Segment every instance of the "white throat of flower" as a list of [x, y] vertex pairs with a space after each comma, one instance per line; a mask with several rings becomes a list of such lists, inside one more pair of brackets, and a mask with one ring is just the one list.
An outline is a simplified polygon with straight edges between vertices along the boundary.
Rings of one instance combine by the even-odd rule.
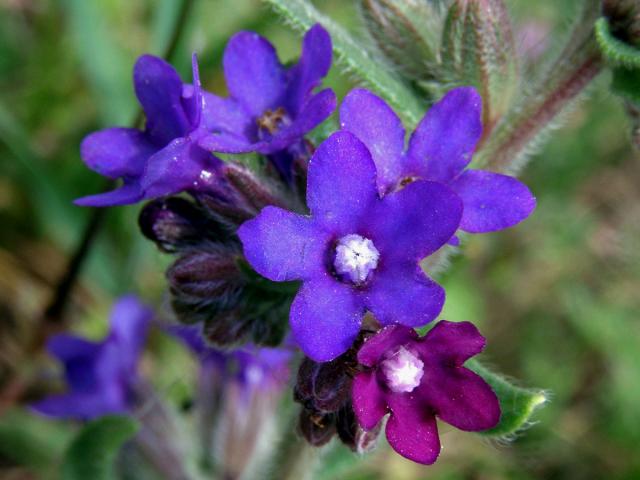
[[343, 237], [338, 241], [336, 248], [336, 254], [334, 264], [335, 270], [339, 275], [344, 275], [355, 284], [360, 284], [364, 282], [372, 271], [378, 266], [379, 254], [372, 241], [357, 234], [351, 234]]
[[403, 346], [392, 356], [386, 359], [381, 363], [381, 367], [387, 382], [387, 386], [394, 392], [400, 393], [413, 391], [419, 384], [424, 374], [424, 364], [416, 355]]

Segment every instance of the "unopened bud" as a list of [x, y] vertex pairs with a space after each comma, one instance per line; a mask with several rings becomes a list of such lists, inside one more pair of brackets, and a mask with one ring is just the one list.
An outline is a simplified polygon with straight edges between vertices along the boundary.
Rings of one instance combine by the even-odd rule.
[[624, 42], [640, 48], [640, 3], [636, 0], [603, 0], [602, 5], [602, 12], [608, 21], [609, 27], [611, 34]]
[[271, 205], [284, 207], [284, 204], [273, 191], [274, 189], [263, 180], [259, 178], [247, 168], [241, 165], [229, 162], [224, 165], [223, 172], [230, 185], [235, 188], [249, 205], [251, 205], [257, 213], [266, 206]]
[[326, 414], [311, 411], [306, 409], [302, 409], [299, 417], [298, 428], [300, 432], [310, 445], [318, 447], [328, 443], [336, 432], [336, 415], [332, 413]]
[[294, 399], [308, 408], [322, 412], [337, 412], [350, 398], [351, 392], [352, 378], [348, 369], [348, 362], [353, 360], [345, 354], [332, 361], [322, 363], [316, 362], [305, 356], [300, 366], [294, 393]]

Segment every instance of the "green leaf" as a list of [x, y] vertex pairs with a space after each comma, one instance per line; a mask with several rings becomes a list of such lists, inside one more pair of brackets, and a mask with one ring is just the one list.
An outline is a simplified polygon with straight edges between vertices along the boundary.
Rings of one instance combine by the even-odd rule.
[[123, 443], [134, 435], [138, 428], [137, 422], [129, 417], [119, 416], [107, 416], [94, 421], [85, 426], [74, 439], [67, 451], [62, 466], [62, 480], [110, 480], [115, 478], [113, 465], [117, 454]]
[[595, 35], [603, 55], [612, 63], [619, 66], [625, 66], [629, 68], [640, 68], [640, 49], [634, 47], [615, 37], [611, 32], [607, 19], [603, 17], [597, 20], [595, 24]]
[[466, 362], [465, 366], [477, 373], [490, 385], [499, 399], [502, 413], [500, 423], [492, 429], [480, 432], [484, 435], [501, 437], [511, 435], [526, 427], [531, 421], [531, 417], [536, 410], [547, 402], [548, 398], [546, 393], [541, 390], [522, 388], [514, 385], [501, 376], [493, 372], [472, 358]]
[[384, 98], [404, 119], [410, 128], [417, 124], [423, 115], [426, 105], [406, 83], [396, 76], [385, 60], [330, 19], [322, 14], [307, 0], [264, 0], [281, 16], [289, 22], [296, 30], [305, 31], [316, 23], [320, 23], [331, 34], [334, 51], [338, 57], [338, 62], [347, 72], [355, 74], [369, 87]]
[[613, 69], [613, 77], [611, 87], [612, 91], [618, 95], [639, 105], [640, 105], [640, 68], [631, 69], [623, 67], [618, 67]]

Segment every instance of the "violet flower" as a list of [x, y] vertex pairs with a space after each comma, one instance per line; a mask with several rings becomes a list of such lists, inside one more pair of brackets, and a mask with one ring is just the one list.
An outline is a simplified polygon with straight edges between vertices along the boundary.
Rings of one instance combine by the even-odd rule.
[[469, 233], [481, 233], [500, 230], [514, 225], [528, 217], [535, 207], [535, 199], [527, 187], [514, 177], [482, 170], [466, 169], [482, 133], [481, 117], [482, 99], [473, 87], [460, 87], [450, 91], [428, 111], [412, 134], [405, 152], [405, 131], [400, 119], [382, 99], [366, 89], [353, 89], [343, 101], [340, 110], [341, 128], [353, 133], [369, 148], [378, 170], [378, 188], [381, 195], [389, 193], [418, 178], [445, 183], [451, 187], [462, 199], [464, 206], [460, 229]]
[[48, 397], [32, 405], [35, 412], [54, 417], [88, 419], [110, 414], [127, 412], [133, 404], [133, 390], [138, 381], [137, 364], [143, 348], [153, 311], [133, 296], [124, 296], [114, 305], [111, 315], [111, 332], [102, 342], [93, 342], [73, 335], [63, 334], [52, 337], [47, 346], [49, 352], [64, 364], [66, 381], [69, 389], [67, 393]]
[[198, 145], [198, 140], [207, 134], [203, 110], [206, 106], [200, 83], [196, 56], [192, 58], [193, 76], [193, 85], [184, 84], [173, 67], [161, 59], [150, 55], [143, 55], [135, 63], [133, 76], [135, 92], [146, 116], [147, 121], [144, 131], [131, 128], [110, 128], [92, 133], [85, 138], [81, 146], [81, 157], [89, 168], [111, 179], [123, 179], [123, 185], [116, 190], [81, 198], [75, 201], [77, 205], [100, 207], [134, 203], [146, 198], [152, 198], [177, 193], [211, 181], [221, 164], [220, 160]]
[[355, 376], [352, 389], [353, 405], [357, 420], [365, 430], [374, 429], [386, 414], [391, 413], [386, 428], [386, 436], [391, 446], [401, 455], [411, 460], [425, 464], [432, 464], [437, 458], [441, 450], [435, 416], [464, 431], [480, 431], [494, 427], [499, 421], [501, 413], [498, 398], [487, 383], [479, 376], [462, 365], [466, 360], [482, 351], [485, 345], [485, 339], [471, 322], [455, 322], [441, 321], [423, 337], [419, 337], [413, 329], [398, 325], [388, 326], [366, 341], [358, 352], [358, 362], [368, 368]]
[[274, 48], [267, 40], [255, 33], [245, 31], [235, 34], [230, 40], [224, 52], [223, 66], [230, 97], [225, 99], [207, 93], [204, 117], [208, 128], [213, 134], [202, 138], [200, 144], [209, 151], [229, 153], [258, 152], [270, 156], [284, 178], [290, 178], [291, 158], [277, 153], [289, 148], [298, 148], [303, 136], [327, 118], [335, 108], [336, 101], [334, 93], [328, 88], [313, 95], [313, 89], [317, 87], [331, 67], [332, 48], [330, 36], [318, 23], [304, 35], [301, 57], [297, 64], [287, 68], [281, 64]]
[[273, 206], [265, 207], [257, 217], [244, 223], [238, 231], [248, 261], [258, 273], [273, 281], [303, 280], [303, 284], [291, 306], [290, 323], [295, 340], [307, 355], [317, 361], [329, 361], [346, 351], [358, 335], [362, 318], [368, 309], [381, 324], [399, 323], [410, 326], [424, 325], [435, 318], [441, 310], [445, 295], [444, 290], [422, 271], [418, 262], [444, 245], [458, 228], [463, 207], [457, 195], [444, 184], [417, 180], [401, 190], [380, 199], [376, 187], [376, 167], [366, 146], [349, 132], [336, 132], [319, 146], [309, 163], [307, 193], [307, 203], [312, 216], [299, 215]]

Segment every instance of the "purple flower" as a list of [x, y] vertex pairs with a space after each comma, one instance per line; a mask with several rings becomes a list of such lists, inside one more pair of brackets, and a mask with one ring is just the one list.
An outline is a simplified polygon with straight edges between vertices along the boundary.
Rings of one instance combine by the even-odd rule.
[[147, 118], [145, 131], [129, 128], [110, 128], [93, 133], [85, 138], [81, 146], [81, 156], [89, 168], [111, 179], [123, 179], [123, 186], [113, 191], [81, 198], [75, 201], [77, 205], [101, 207], [134, 203], [144, 198], [150, 198], [177, 193], [209, 181], [221, 164], [220, 160], [198, 145], [198, 140], [207, 134], [203, 111], [206, 107], [198, 73], [197, 58], [193, 55], [193, 85], [184, 84], [173, 67], [161, 59], [150, 55], [142, 55], [135, 64], [133, 77], [135, 92]]
[[425, 337], [419, 337], [413, 329], [398, 325], [388, 326], [366, 341], [358, 352], [358, 362], [369, 368], [355, 376], [352, 389], [353, 405], [358, 423], [366, 430], [373, 429], [386, 414], [391, 413], [386, 428], [386, 436], [391, 446], [401, 455], [411, 460], [425, 464], [433, 464], [440, 453], [440, 447], [435, 416], [464, 431], [480, 431], [494, 427], [499, 421], [501, 412], [498, 399], [488, 384], [479, 376], [462, 365], [466, 360], [482, 351], [485, 345], [485, 339], [471, 322], [457, 322], [440, 321]]
[[340, 107], [340, 118], [341, 128], [351, 132], [367, 145], [378, 169], [377, 185], [382, 196], [418, 178], [447, 184], [459, 195], [465, 205], [460, 228], [468, 233], [481, 233], [500, 230], [514, 225], [528, 217], [535, 207], [535, 199], [527, 187], [513, 177], [483, 170], [465, 169], [471, 160], [474, 149], [482, 134], [481, 115], [482, 100], [473, 87], [460, 87], [450, 91], [427, 112], [411, 136], [408, 147], [405, 152], [405, 130], [399, 118], [383, 100], [367, 90], [355, 89], [348, 94]]
[[55, 356], [64, 364], [66, 381], [69, 388], [68, 393], [49, 397], [32, 405], [33, 409], [39, 413], [55, 417], [87, 419], [109, 414], [126, 412], [132, 404], [132, 394], [134, 386], [138, 380], [137, 371], [137, 363], [142, 351], [148, 328], [153, 312], [133, 296], [124, 296], [114, 305], [111, 315], [111, 332], [102, 342], [92, 342], [76, 336], [64, 334], [54, 336], [48, 343], [47, 347], [51, 355]]
[[442, 288], [425, 275], [419, 265], [420, 260], [436, 251], [449, 240], [458, 227], [462, 212], [462, 205], [458, 197], [446, 186], [437, 182], [416, 181], [401, 190], [380, 199], [376, 187], [376, 167], [366, 146], [349, 132], [337, 132], [320, 145], [309, 163], [307, 193], [307, 203], [312, 216], [305, 216], [268, 206], [255, 218], [243, 224], [238, 231], [247, 260], [257, 272], [273, 281], [303, 280], [303, 284], [291, 306], [290, 323], [295, 339], [306, 354], [316, 361], [327, 361], [335, 358], [349, 348], [358, 334], [363, 316], [368, 309], [384, 325], [396, 322], [411, 326], [422, 325], [434, 319], [441, 310], [445, 295]]
[[[268, 155], [275, 154], [291, 147], [295, 148], [304, 135], [326, 119], [334, 109], [336, 101], [334, 93], [328, 88], [316, 94], [312, 93], [330, 69], [332, 50], [330, 35], [317, 23], [304, 35], [301, 57], [297, 64], [287, 68], [282, 65], [273, 46], [264, 38], [253, 32], [239, 32], [231, 38], [224, 52], [223, 66], [230, 97], [225, 99], [207, 93], [204, 116], [208, 127], [212, 134], [201, 139], [200, 144], [210, 151], [230, 153], [257, 152]], [[281, 154], [271, 158], [286, 179], [290, 174], [289, 167]]]

